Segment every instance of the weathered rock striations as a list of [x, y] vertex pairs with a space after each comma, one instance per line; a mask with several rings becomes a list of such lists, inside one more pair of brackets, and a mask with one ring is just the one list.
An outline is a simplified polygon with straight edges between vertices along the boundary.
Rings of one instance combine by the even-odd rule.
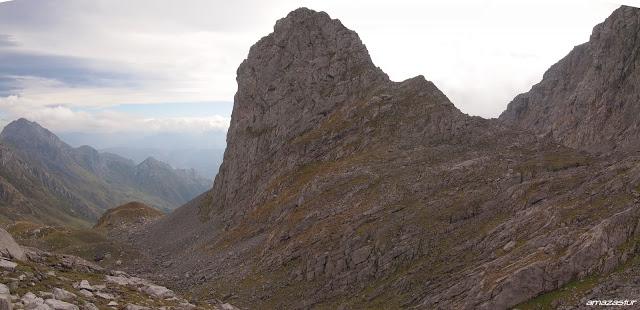
[[158, 258], [158, 265], [149, 266], [148, 273], [164, 273], [162, 279], [203, 298], [211, 295], [256, 308], [416, 307], [430, 309], [504, 309], [592, 274], [605, 273], [633, 257], [637, 249], [639, 208], [640, 157], [599, 157], [558, 144], [548, 137], [534, 135], [498, 120], [487, 120], [462, 114], [433, 84], [420, 76], [401, 82], [392, 82], [371, 60], [358, 35], [324, 13], [300, 8], [275, 24], [274, 31], [254, 45], [238, 70], [238, 86], [224, 161], [212, 189], [134, 236], [138, 246]]
[[516, 97], [502, 114], [500, 119], [534, 131], [539, 134], [549, 134], [562, 143], [571, 147], [597, 152], [606, 152], [614, 150], [640, 151], [640, 100], [640, 9], [623, 5], [601, 24], [595, 27], [589, 41], [576, 47], [565, 57], [548, 70], [540, 83], [534, 85], [530, 91]]
[[371, 62], [368, 52], [355, 33], [347, 29], [338, 21], [333, 21], [324, 13], [314, 13], [304, 10], [297, 10], [275, 24], [274, 33], [262, 39], [252, 47], [247, 58], [238, 69], [238, 91], [234, 99], [233, 120], [228, 133], [228, 146], [218, 180], [212, 192], [215, 197], [209, 209], [241, 213], [245, 211], [240, 208], [228, 209], [225, 205], [248, 205], [256, 202], [247, 201], [267, 183], [266, 179], [286, 169], [315, 160], [311, 155], [315, 150], [296, 150], [293, 154], [288, 142], [303, 135], [318, 126], [334, 111], [354, 102], [367, 100], [375, 90], [389, 82], [388, 77]]

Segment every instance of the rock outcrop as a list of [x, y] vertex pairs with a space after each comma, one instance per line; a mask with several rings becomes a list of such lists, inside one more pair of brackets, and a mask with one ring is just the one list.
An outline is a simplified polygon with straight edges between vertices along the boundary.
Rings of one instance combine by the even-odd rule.
[[98, 229], [116, 229], [122, 226], [132, 226], [138, 224], [142, 225], [150, 221], [156, 220], [164, 215], [162, 212], [139, 202], [130, 202], [120, 206], [107, 210], [100, 218], [94, 227]]
[[24, 260], [25, 258], [24, 252], [21, 247], [17, 244], [11, 235], [4, 229], [0, 228], [0, 257], [5, 257], [11, 259]]
[[131, 276], [122, 271], [108, 270], [76, 256], [48, 252], [33, 248], [25, 248], [22, 260], [18, 261], [15, 257], [6, 259], [19, 268], [3, 268], [0, 264], [0, 309], [78, 310], [109, 309], [125, 307], [123, 309], [174, 309], [178, 310], [195, 309], [225, 309], [238, 310], [233, 305], [215, 300], [194, 304], [170, 290], [145, 279]]
[[107, 210], [98, 220], [93, 229], [106, 233], [111, 238], [120, 239], [120, 238], [140, 229], [164, 216], [164, 213], [158, 210], [139, 202], [130, 202], [117, 207]]
[[594, 152], [606, 152], [614, 150], [636, 151], [640, 149], [640, 105], [640, 9], [632, 7], [624, 6], [615, 11], [605, 22], [596, 26], [588, 42], [575, 47], [569, 54], [549, 69], [544, 75], [543, 79], [528, 92], [516, 97], [502, 114], [500, 119], [534, 131], [539, 134], [548, 134], [565, 145]]
[[159, 273], [178, 290], [188, 290], [201, 298], [215, 297], [256, 308], [353, 308], [504, 309], [592, 274], [607, 273], [636, 254], [639, 215], [640, 158], [634, 155], [621, 158], [599, 157], [558, 144], [548, 136], [535, 135], [498, 120], [487, 120], [462, 114], [435, 85], [421, 76], [400, 82], [391, 81], [372, 62], [358, 35], [324, 13], [299, 8], [275, 24], [274, 31], [254, 45], [238, 70], [238, 84], [224, 161], [211, 190], [132, 237], [140, 248], [156, 257], [156, 264], [148, 266], [149, 277]]

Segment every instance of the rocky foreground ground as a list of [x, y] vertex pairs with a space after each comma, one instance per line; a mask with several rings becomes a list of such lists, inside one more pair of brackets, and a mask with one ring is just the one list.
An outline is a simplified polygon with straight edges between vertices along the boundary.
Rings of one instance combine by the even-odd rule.
[[203, 302], [192, 302], [179, 296], [168, 288], [155, 284], [148, 280], [132, 276], [122, 271], [109, 270], [76, 256], [48, 252], [33, 248], [21, 248], [6, 231], [0, 229], [0, 310], [25, 309], [47, 310], [102, 309], [126, 309], [131, 310], [154, 309], [216, 309], [229, 310], [238, 309], [231, 305], [214, 300]]

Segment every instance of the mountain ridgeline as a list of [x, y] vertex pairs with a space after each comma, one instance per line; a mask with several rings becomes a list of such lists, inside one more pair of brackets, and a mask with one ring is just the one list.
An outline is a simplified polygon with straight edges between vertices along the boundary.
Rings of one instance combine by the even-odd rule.
[[130, 201], [138, 200], [163, 210], [168, 211], [188, 201], [209, 188], [209, 181], [198, 176], [193, 171], [172, 169], [169, 165], [150, 158], [137, 165], [132, 161], [113, 154], [99, 152], [88, 146], [73, 148], [62, 141], [50, 131], [33, 122], [22, 118], [7, 125], [0, 135], [0, 155], [2, 162], [0, 173], [0, 221], [21, 220], [28, 220], [45, 224], [86, 225], [95, 220], [105, 210]]
[[539, 134], [549, 134], [558, 141], [568, 146], [593, 152], [608, 152], [613, 150], [632, 151], [640, 150], [640, 83], [640, 15], [637, 8], [621, 7], [603, 23], [595, 27], [589, 41], [576, 47], [565, 57], [549, 69], [544, 75], [543, 79], [528, 92], [517, 96], [500, 116], [501, 120], [529, 129]]
[[[606, 138], [571, 132], [594, 125], [589, 122], [603, 116], [592, 107], [594, 100], [605, 109], [631, 111], [640, 107], [639, 93], [633, 79], [640, 71], [636, 64], [640, 38], [636, 25], [640, 10], [623, 6], [595, 29], [590, 42], [571, 53], [567, 65], [555, 65], [540, 84], [529, 93], [517, 97], [500, 119], [483, 119], [462, 114], [433, 83], [420, 76], [396, 83], [372, 62], [358, 35], [324, 13], [300, 8], [277, 22], [272, 33], [257, 41], [238, 70], [238, 84], [224, 158], [212, 189], [135, 235], [135, 243], [158, 260], [146, 270], [201, 298], [229, 298], [236, 304], [256, 308], [344, 308], [505, 309], [545, 293], [563, 289], [566, 284], [592, 276], [605, 275], [633, 260], [639, 247], [640, 159], [634, 151], [598, 155], [581, 150], [576, 143]], [[622, 117], [609, 127], [618, 129], [616, 141], [631, 141], [638, 114], [610, 113], [611, 117]], [[575, 125], [543, 135], [562, 122], [553, 120], [552, 112], [570, 98], [578, 114], [556, 113], [575, 120]], [[615, 45], [614, 51], [598, 46]]]

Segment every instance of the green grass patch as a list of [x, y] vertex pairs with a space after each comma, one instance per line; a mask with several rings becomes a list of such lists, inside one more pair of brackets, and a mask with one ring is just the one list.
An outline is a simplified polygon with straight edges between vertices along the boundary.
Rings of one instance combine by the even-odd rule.
[[547, 310], [556, 309], [556, 303], [561, 302], [564, 304], [570, 304], [575, 305], [583, 295], [597, 285], [600, 278], [600, 275], [593, 275], [579, 280], [575, 280], [570, 282], [558, 289], [540, 295], [526, 302], [516, 306], [512, 309], [529, 310]]

